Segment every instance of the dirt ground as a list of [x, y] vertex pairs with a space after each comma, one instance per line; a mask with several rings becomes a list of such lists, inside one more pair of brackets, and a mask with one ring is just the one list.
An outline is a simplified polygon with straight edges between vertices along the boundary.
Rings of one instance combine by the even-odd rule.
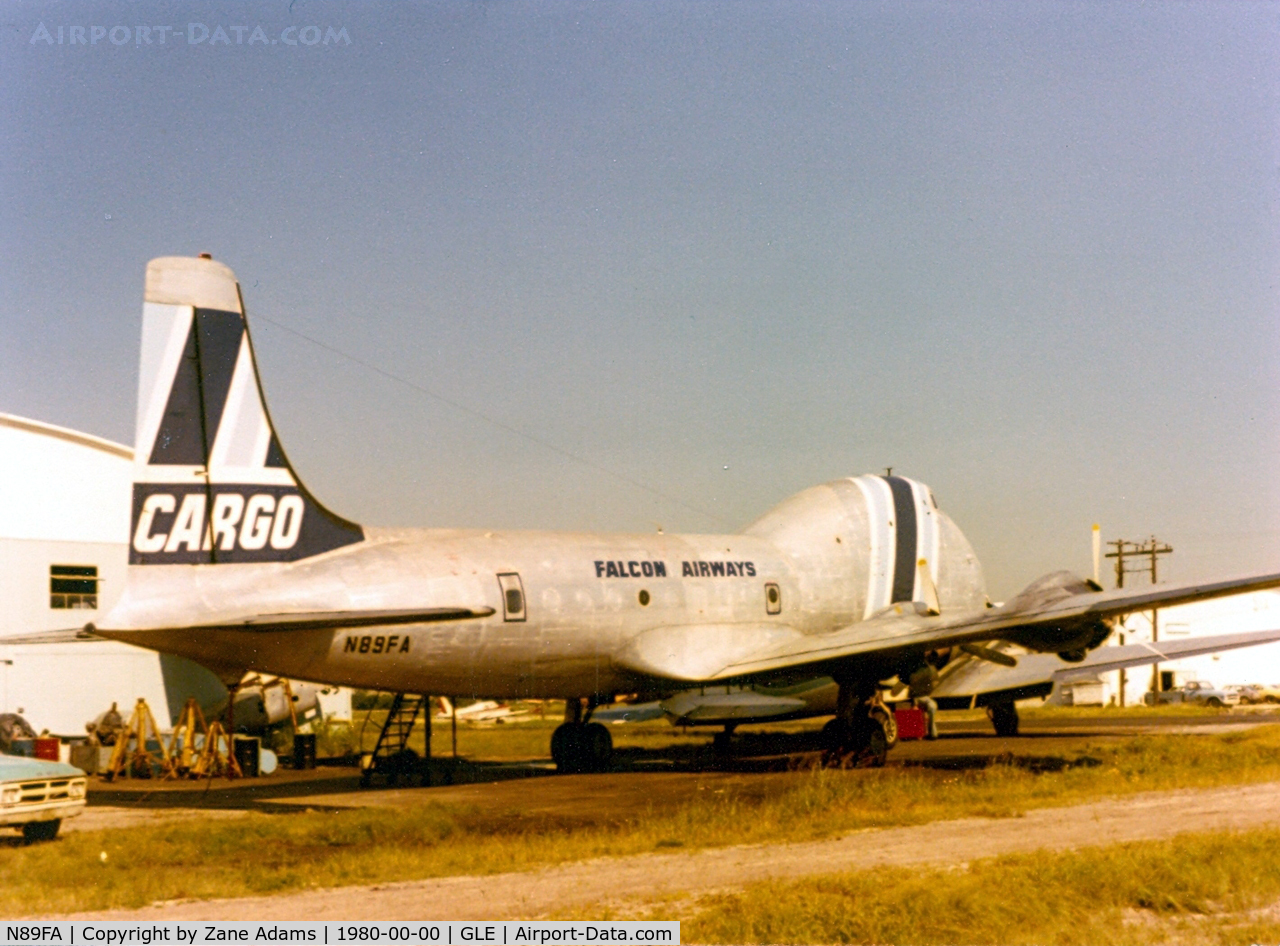
[[[279, 771], [269, 778], [196, 782], [137, 781], [91, 782], [86, 814], [65, 823], [64, 831], [122, 828], [149, 821], [234, 816], [245, 811], [337, 810], [366, 807], [414, 807], [427, 803], [472, 804], [593, 824], [629, 820], [654, 807], [680, 804], [698, 792], [725, 793], [756, 799], [784, 790], [795, 768], [812, 762], [817, 742], [816, 730], [812, 726], [791, 732], [745, 733], [729, 757], [716, 756], [708, 744], [620, 751], [613, 772], [588, 776], [555, 776], [549, 760], [470, 761], [454, 769], [441, 761], [432, 787], [360, 789], [358, 769], [325, 767], [305, 772]], [[1046, 762], [1079, 754], [1089, 744], [1147, 733], [1222, 733], [1280, 720], [1280, 714], [1248, 715], [1233, 713], [1224, 715], [1149, 717], [1140, 721], [1102, 718], [1024, 722], [1023, 734], [1010, 740], [995, 737], [984, 720], [945, 720], [939, 740], [902, 742], [890, 755], [890, 767], [921, 765], [961, 768], [1007, 752]]]
[[[863, 831], [824, 841], [656, 854], [584, 862], [530, 872], [343, 888], [259, 898], [173, 903], [91, 916], [116, 919], [465, 919], [534, 918], [566, 910], [608, 906], [627, 915], [663, 915], [662, 901], [692, 897], [771, 878], [786, 879], [887, 865], [952, 865], [999, 854], [1044, 848], [1053, 850], [1167, 836], [1182, 832], [1280, 825], [1280, 783], [1210, 790], [1154, 793], [1069, 808], [1037, 810], [1012, 819], [966, 819], [915, 827]], [[288, 811], [380, 806], [413, 807], [432, 802], [473, 804], [600, 823], [634, 817], [654, 805], [675, 804], [700, 791], [762, 797], [784, 789], [814, 737], [810, 732], [747, 735], [729, 757], [715, 756], [707, 746], [623, 752], [615, 771], [600, 775], [554, 776], [544, 759], [475, 763], [436, 771], [455, 782], [432, 787], [359, 790], [357, 770], [337, 768], [279, 773], [268, 779], [190, 783], [120, 781], [92, 785], [87, 813], [65, 825], [65, 830], [113, 830], [161, 820], [243, 817], [249, 810]], [[1139, 722], [1101, 718], [1027, 722], [1018, 739], [995, 738], [981, 721], [948, 721], [939, 741], [902, 743], [891, 756], [891, 766], [925, 765], [962, 768], [1007, 751], [1050, 763], [1102, 741], [1143, 733], [1221, 733], [1275, 721], [1273, 717], [1226, 714], [1220, 716], [1147, 718]]]
[[1151, 793], [1071, 807], [1034, 810], [1022, 817], [1006, 819], [969, 818], [921, 826], [860, 831], [836, 839], [780, 845], [758, 845], [587, 861], [538, 871], [310, 891], [282, 896], [158, 904], [138, 910], [76, 915], [73, 919], [105, 919], [155, 922], [167, 920], [240, 920], [533, 919], [555, 912], [598, 905], [628, 914], [647, 912], [647, 905], [669, 897], [683, 898], [771, 879], [787, 880], [888, 865], [958, 865], [978, 858], [1042, 849], [1055, 850], [1169, 837], [1182, 832], [1252, 828], [1280, 824], [1280, 782], [1221, 789]]

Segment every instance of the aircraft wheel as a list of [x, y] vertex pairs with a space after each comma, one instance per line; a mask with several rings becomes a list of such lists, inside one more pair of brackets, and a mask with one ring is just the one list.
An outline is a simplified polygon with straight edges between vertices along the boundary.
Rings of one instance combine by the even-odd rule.
[[884, 766], [887, 758], [889, 744], [884, 730], [873, 720], [873, 727], [867, 738], [866, 745], [857, 756], [856, 763], [857, 767], [880, 768]]
[[997, 735], [1003, 737], [1013, 737], [1018, 735], [1019, 729], [1019, 718], [1016, 705], [1012, 702], [991, 703], [987, 708], [987, 712]]
[[388, 773], [388, 785], [395, 785], [402, 777], [406, 785], [411, 784], [415, 775], [421, 775], [422, 761], [416, 751], [406, 748], [391, 758]]
[[613, 747], [611, 734], [603, 724], [593, 722], [581, 727], [581, 755], [585, 764], [584, 771], [599, 772], [607, 770], [612, 760]]
[[898, 730], [895, 717], [892, 711], [887, 708], [876, 707], [871, 714], [871, 718], [880, 724], [886, 743], [886, 749], [892, 749], [898, 742]]
[[48, 821], [30, 822], [23, 825], [22, 832], [25, 843], [30, 844], [54, 840], [59, 831], [61, 822], [60, 818]]
[[571, 723], [565, 723], [555, 729], [551, 739], [551, 752], [552, 758], [558, 772], [567, 773], [578, 771], [578, 757], [576, 731], [582, 727]]
[[869, 716], [858, 722], [838, 719], [830, 720], [824, 727], [822, 733], [826, 749], [823, 755], [823, 766], [833, 768], [878, 768], [885, 764], [889, 747], [885, 732], [878, 719], [873, 716]]
[[836, 717], [825, 724], [821, 732], [821, 738], [824, 749], [821, 765], [828, 768], [848, 768], [860, 749], [858, 728], [849, 720]]
[[613, 750], [611, 734], [604, 725], [597, 723], [580, 724], [564, 723], [553, 732], [551, 743], [551, 753], [558, 772], [569, 773], [597, 772], [606, 770], [611, 763]]
[[822, 728], [820, 738], [824, 750], [829, 752], [839, 750], [847, 740], [847, 734], [848, 726], [846, 721], [837, 717], [828, 721]]

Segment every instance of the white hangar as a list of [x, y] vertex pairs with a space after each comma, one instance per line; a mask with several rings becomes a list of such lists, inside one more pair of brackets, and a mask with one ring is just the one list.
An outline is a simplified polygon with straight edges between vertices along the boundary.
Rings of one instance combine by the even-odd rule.
[[126, 569], [133, 450], [126, 446], [38, 421], [0, 414], [0, 601], [0, 712], [21, 714], [38, 730], [64, 736], [85, 736], [85, 724], [116, 703], [126, 719], [138, 698], [145, 698], [161, 727], [173, 723], [189, 695], [207, 706], [225, 700], [226, 690], [213, 674], [191, 662], [115, 642], [65, 640], [70, 634], [50, 635], [51, 643], [6, 643], [11, 639], [80, 628], [107, 612], [122, 592]]

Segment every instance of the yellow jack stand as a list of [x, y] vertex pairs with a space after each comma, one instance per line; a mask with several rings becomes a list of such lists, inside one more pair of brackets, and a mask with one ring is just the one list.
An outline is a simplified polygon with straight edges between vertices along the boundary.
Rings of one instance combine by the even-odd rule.
[[[178, 777], [198, 778], [225, 775], [230, 778], [239, 777], [241, 772], [229, 745], [225, 754], [220, 746], [228, 743], [225, 731], [218, 721], [208, 724], [194, 698], [189, 698], [174, 730], [171, 749], [175, 773]], [[197, 745], [197, 738], [201, 734], [204, 738], [203, 745]]]
[[[153, 768], [158, 767], [162, 776], [166, 778], [175, 778], [173, 762], [145, 700], [140, 698], [124, 731], [119, 735], [104, 776], [104, 780], [111, 781], [122, 774], [139, 778], [151, 778], [153, 773]], [[147, 748], [148, 738], [154, 739], [159, 748], [158, 757]], [[129, 746], [131, 739], [136, 744], [131, 752]]]

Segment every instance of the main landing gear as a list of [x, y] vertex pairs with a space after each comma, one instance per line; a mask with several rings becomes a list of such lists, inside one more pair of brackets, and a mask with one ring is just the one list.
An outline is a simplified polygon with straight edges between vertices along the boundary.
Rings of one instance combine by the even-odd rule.
[[551, 755], [559, 773], [585, 773], [606, 771], [611, 761], [613, 750], [611, 734], [604, 725], [589, 721], [597, 703], [593, 696], [587, 703], [585, 710], [581, 699], [566, 700], [565, 722], [554, 730], [551, 741]]
[[873, 703], [877, 690], [874, 681], [853, 681], [839, 684], [837, 716], [823, 727], [822, 734], [824, 746], [823, 765], [831, 768], [882, 767], [885, 763], [889, 746], [887, 735]]
[[1010, 737], [1017, 736], [1019, 731], [1019, 717], [1015, 703], [1009, 702], [990, 703], [987, 707], [987, 713], [997, 735], [1001, 737]]
[[737, 723], [726, 723], [722, 731], [714, 734], [712, 744], [714, 753], [719, 756], [728, 756], [731, 752], [733, 735], [736, 728]]

